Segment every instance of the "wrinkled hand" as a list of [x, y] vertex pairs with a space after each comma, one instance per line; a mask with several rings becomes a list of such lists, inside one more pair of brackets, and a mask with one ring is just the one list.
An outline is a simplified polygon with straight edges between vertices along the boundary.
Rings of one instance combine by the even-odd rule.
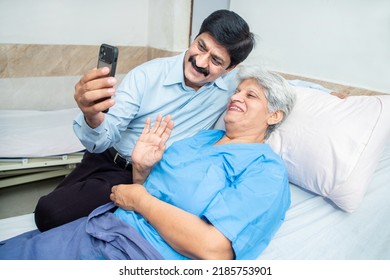
[[[102, 111], [114, 105], [115, 101], [112, 97], [114, 95], [115, 91], [114, 87], [116, 83], [116, 79], [113, 77], [109, 77], [105, 76], [109, 73], [109, 67], [102, 67], [104, 68], [95, 69], [88, 71], [75, 86], [74, 98], [78, 106], [83, 113], [88, 124], [93, 128], [99, 126], [104, 119], [104, 114]], [[96, 102], [99, 100], [103, 99], [108, 98], [107, 100]]]
[[144, 202], [147, 197], [150, 196], [144, 186], [139, 184], [122, 184], [120, 185], [113, 186], [111, 190], [110, 199], [114, 202], [116, 206], [120, 207], [126, 210], [137, 211], [137, 206]]
[[167, 115], [162, 121], [162, 116], [158, 115], [152, 129], [150, 123], [150, 118], [147, 118], [143, 131], [136, 144], [133, 150], [132, 155], [132, 160], [134, 165], [141, 166], [146, 169], [150, 169], [153, 165], [161, 159], [166, 147], [166, 143], [170, 136], [173, 128], [174, 124], [169, 115]]

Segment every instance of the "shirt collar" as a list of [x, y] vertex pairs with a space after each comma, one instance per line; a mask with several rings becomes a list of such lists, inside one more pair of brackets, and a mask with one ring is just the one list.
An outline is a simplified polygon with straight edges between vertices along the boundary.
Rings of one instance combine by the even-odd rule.
[[[187, 50], [176, 56], [176, 58], [173, 63], [173, 66], [169, 72], [165, 80], [164, 85], [170, 85], [177, 84], [181, 83], [185, 88], [185, 85], [183, 67], [184, 56], [185, 56]], [[215, 85], [216, 86], [222, 90], [228, 90], [228, 86], [225, 80], [225, 77], [229, 74], [226, 74], [219, 78], [213, 82], [211, 82], [201, 87], [207, 87]]]

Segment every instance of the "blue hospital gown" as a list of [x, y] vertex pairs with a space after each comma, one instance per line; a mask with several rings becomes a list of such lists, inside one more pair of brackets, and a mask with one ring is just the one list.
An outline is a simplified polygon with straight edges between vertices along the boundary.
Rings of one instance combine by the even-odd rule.
[[[249, 144], [235, 143], [213, 146], [226, 132], [219, 130], [205, 130], [190, 138], [176, 142], [166, 151], [162, 159], [153, 169], [144, 185], [153, 196], [194, 214], [211, 223], [221, 231], [231, 242], [237, 259], [256, 259], [269, 243], [272, 237], [283, 221], [287, 210], [290, 205], [290, 194], [287, 171], [280, 157], [272, 151], [268, 144], [253, 143]], [[139, 214], [119, 208], [114, 214], [121, 219], [137, 229], [145, 239], [149, 241], [165, 259], [185, 259], [187, 258], [175, 251], [163, 240], [155, 229]]]

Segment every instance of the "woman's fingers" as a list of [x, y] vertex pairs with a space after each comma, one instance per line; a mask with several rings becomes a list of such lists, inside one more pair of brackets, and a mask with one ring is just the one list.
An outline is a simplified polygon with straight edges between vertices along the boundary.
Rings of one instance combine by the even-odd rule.
[[161, 140], [160, 147], [164, 147], [166, 142], [167, 142], [170, 136], [173, 129], [174, 123], [171, 119], [169, 119], [166, 124], [165, 128], [161, 136]]
[[151, 128], [151, 133], [156, 133], [156, 132], [159, 128], [161, 124], [162, 119], [162, 115], [160, 113], [157, 117], [152, 129]]
[[145, 124], [143, 132], [145, 134], [151, 133], [155, 134], [160, 137], [166, 138], [167, 136], [164, 134], [168, 134], [168, 139], [173, 127], [173, 122], [170, 115], [168, 115], [163, 119], [162, 115], [160, 114], [159, 114], [156, 119], [155, 123], [154, 123], [152, 128], [150, 128], [150, 118], [147, 118]]
[[161, 123], [160, 121], [160, 124], [156, 131], [156, 134], [161, 137], [167, 128], [168, 124], [171, 120], [171, 119], [170, 115], [167, 115]]
[[150, 125], [151, 121], [149, 117], [148, 117], [145, 122], [145, 124], [142, 134], [146, 134], [150, 132]]

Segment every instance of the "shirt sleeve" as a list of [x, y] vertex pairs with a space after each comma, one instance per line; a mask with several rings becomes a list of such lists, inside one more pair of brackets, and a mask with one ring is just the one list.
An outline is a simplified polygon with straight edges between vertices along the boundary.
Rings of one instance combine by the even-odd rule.
[[205, 211], [203, 216], [224, 234], [231, 241], [235, 253], [236, 259], [256, 259], [265, 248], [276, 231], [280, 226], [284, 218], [286, 212], [290, 204], [290, 194], [289, 190], [288, 177], [284, 167], [279, 161], [264, 161], [260, 159], [255, 162], [252, 162], [238, 178], [234, 179], [229, 186], [217, 193]]
[[99, 127], [92, 129], [86, 122], [82, 112], [73, 120], [73, 128], [76, 135], [88, 151], [98, 153], [102, 152], [121, 140], [121, 132], [127, 129], [129, 124], [138, 112], [144, 91], [145, 87], [145, 79], [146, 77], [143, 70], [136, 68], [125, 76], [123, 80], [116, 90], [115, 98], [116, 104], [110, 108], [108, 113], [105, 115], [105, 119]]

